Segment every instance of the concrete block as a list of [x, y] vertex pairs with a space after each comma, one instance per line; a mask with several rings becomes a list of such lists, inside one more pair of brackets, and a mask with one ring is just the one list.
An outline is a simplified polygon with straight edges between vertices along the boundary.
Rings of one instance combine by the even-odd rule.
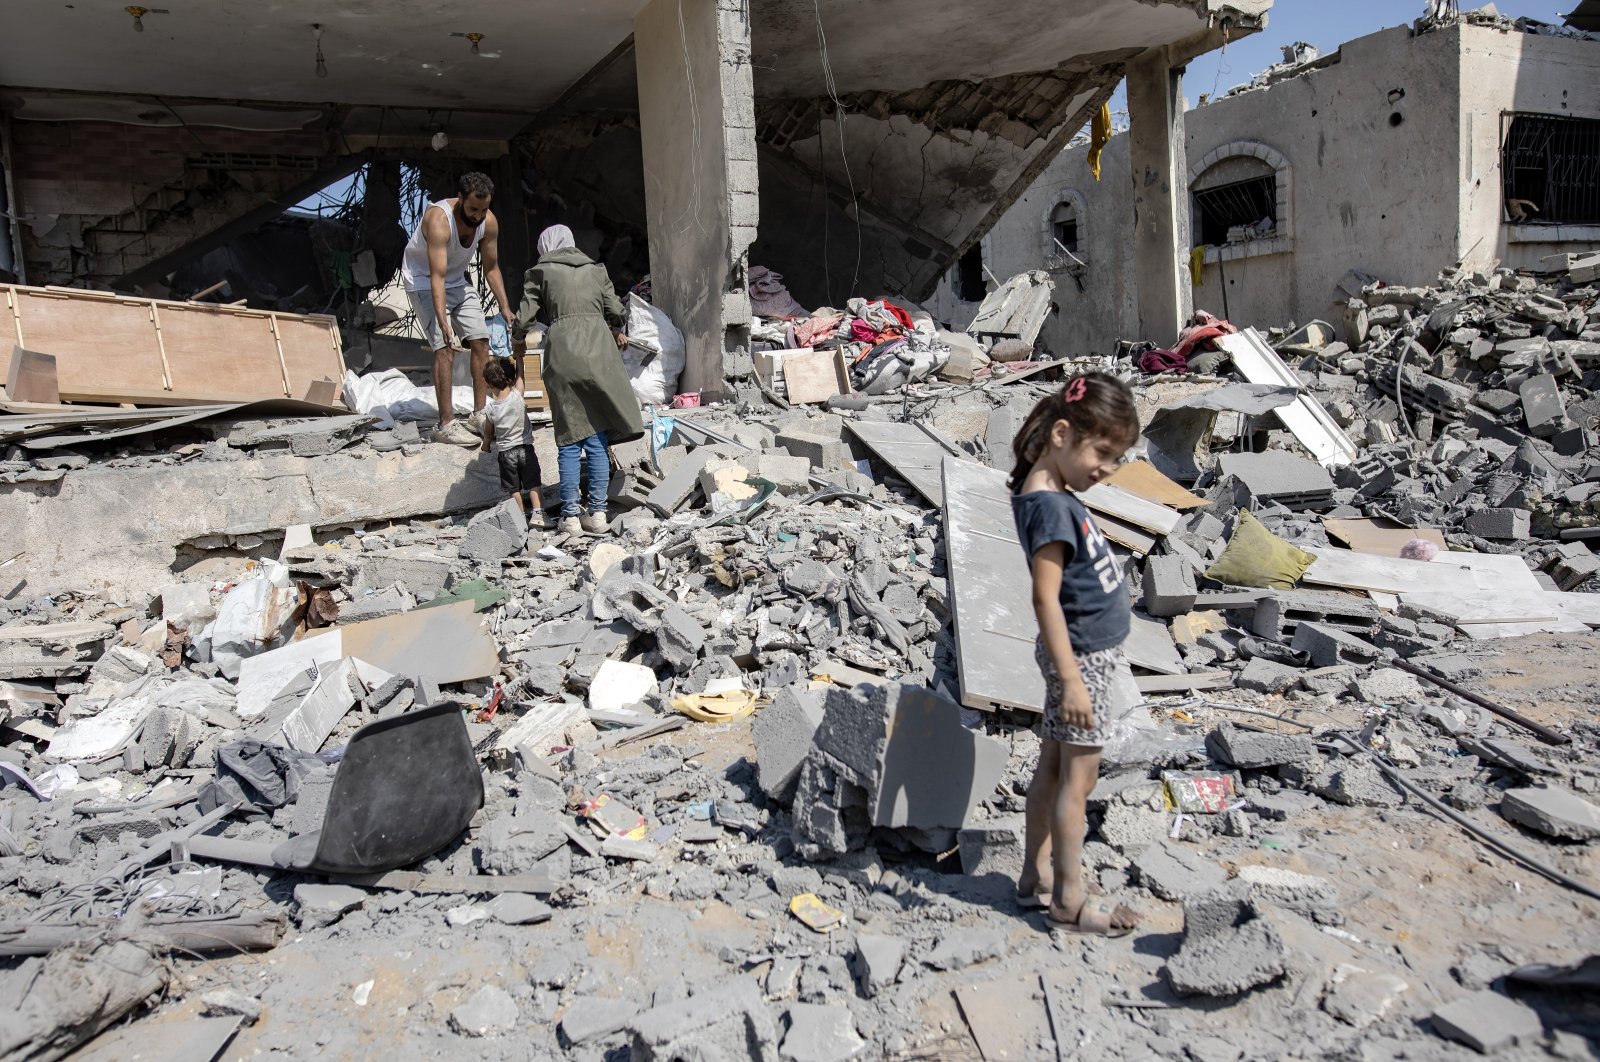
[[365, 891], [351, 886], [313, 883], [303, 883], [295, 886], [293, 893], [296, 904], [299, 924], [303, 929], [321, 928], [335, 923], [346, 913], [362, 906], [368, 896]]
[[1362, 757], [1342, 761], [1333, 770], [1325, 772], [1311, 782], [1312, 791], [1334, 802], [1351, 806], [1380, 807], [1395, 807], [1405, 802], [1406, 795], [1383, 775], [1375, 765]]
[[575, 1046], [622, 1032], [639, 1010], [637, 1005], [624, 1000], [595, 998], [585, 996], [575, 1000], [562, 1017], [559, 1030], [566, 1043]]
[[872, 998], [894, 983], [901, 969], [906, 951], [906, 944], [901, 939], [860, 933], [856, 939], [855, 972], [863, 997]]
[[1484, 1054], [1501, 1051], [1521, 1043], [1532, 1044], [1543, 1038], [1543, 1025], [1537, 1012], [1530, 1007], [1491, 990], [1483, 990], [1455, 1001], [1435, 1011], [1431, 1018], [1436, 1031], [1443, 1037], [1465, 1044]]
[[777, 693], [771, 705], [757, 713], [752, 724], [759, 785], [770, 799], [786, 804], [792, 798], [802, 764], [812, 748], [815, 735], [823, 720], [824, 712], [820, 695], [812, 692], [785, 688]]
[[689, 999], [663, 1003], [635, 1017], [631, 1023], [630, 1062], [667, 1062], [679, 1059], [741, 1058], [759, 1062], [777, 1062], [780, 1034], [755, 981], [740, 975], [718, 984], [706, 984]]
[[1183, 558], [1172, 555], [1146, 557], [1143, 578], [1143, 598], [1145, 610], [1154, 616], [1163, 617], [1178, 616], [1188, 612], [1194, 607], [1198, 593], [1194, 568]]
[[463, 556], [481, 564], [492, 564], [515, 555], [522, 550], [523, 538], [508, 533], [494, 522], [486, 522], [469, 528], [467, 535], [458, 543], [458, 548]]
[[1280, 694], [1298, 685], [1301, 673], [1299, 669], [1260, 657], [1255, 657], [1248, 661], [1245, 667], [1235, 678], [1234, 683], [1237, 688], [1269, 694]]
[[[664, 480], [651, 491], [646, 500], [648, 506], [664, 518], [670, 516], [684, 505], [700, 486], [700, 472], [713, 460], [726, 460], [738, 456], [732, 451], [710, 446], [701, 446], [692, 451], [669, 471], [664, 471]], [[665, 465], [667, 458], [668, 449], [660, 452]]]
[[1501, 813], [1506, 818], [1551, 837], [1568, 840], [1585, 841], [1600, 838], [1600, 808], [1566, 790], [1557, 788], [1524, 788], [1507, 791], [1502, 798]]
[[1238, 888], [1226, 887], [1189, 898], [1184, 904], [1185, 934], [1181, 949], [1168, 962], [1165, 973], [1173, 990], [1181, 996], [1201, 995], [1225, 998], [1276, 981], [1287, 970], [1287, 949], [1278, 933]]
[[1335, 696], [1347, 692], [1357, 675], [1357, 668], [1352, 665], [1335, 665], [1335, 666], [1312, 669], [1301, 673], [1301, 684], [1309, 692], [1324, 696]]
[[780, 1052], [782, 1058], [796, 1062], [842, 1062], [860, 1056], [868, 1044], [857, 1033], [851, 1010], [846, 1006], [802, 1003], [794, 1003], [788, 1009], [789, 1026], [782, 1041]]
[[1322, 1001], [1322, 1009], [1337, 1019], [1358, 1029], [1364, 1028], [1385, 1017], [1408, 987], [1405, 981], [1391, 973], [1370, 971], [1341, 963], [1335, 970]]
[[1007, 953], [1011, 950], [1007, 933], [1003, 929], [991, 928], [952, 929], [939, 939], [922, 961], [936, 970], [951, 971], [959, 970]]
[[1112, 803], [1107, 807], [1099, 828], [1100, 837], [1108, 846], [1123, 854], [1141, 850], [1165, 837], [1169, 823], [1165, 813], [1145, 805], [1131, 805], [1124, 803]]
[[1320, 908], [1325, 909], [1336, 900], [1336, 891], [1332, 883], [1326, 879], [1281, 868], [1257, 865], [1247, 865], [1239, 867], [1238, 880], [1246, 885], [1253, 900], [1272, 903], [1308, 914]]
[[1550, 437], [1569, 427], [1563, 396], [1555, 377], [1546, 373], [1523, 381], [1518, 390], [1526, 425], [1530, 433], [1539, 437]]
[[472, 995], [468, 1000], [451, 1011], [449, 1020], [451, 1028], [460, 1035], [476, 1038], [508, 1032], [516, 1027], [518, 1019], [518, 1006], [510, 994], [496, 985], [485, 985]]
[[1361, 699], [1371, 703], [1394, 704], [1412, 702], [1422, 699], [1424, 692], [1421, 681], [1409, 673], [1397, 668], [1379, 668], [1357, 678], [1353, 684], [1354, 691]]
[[1014, 879], [1021, 872], [1023, 865], [1024, 821], [1021, 816], [1012, 816], [964, 828], [959, 832], [957, 841], [963, 873], [972, 876], [997, 874]]
[[1486, 539], [1521, 541], [1530, 538], [1531, 512], [1525, 509], [1513, 508], [1490, 508], [1473, 511], [1467, 516], [1463, 526], [1470, 533]]
[[1322, 624], [1302, 621], [1297, 626], [1291, 648], [1308, 654], [1313, 665], [1321, 669], [1347, 663], [1366, 663], [1381, 657], [1381, 651], [1369, 642], [1336, 628]]
[[706, 641], [706, 630], [682, 608], [674, 605], [663, 610], [654, 629], [658, 649], [668, 664], [681, 674], [688, 671], [695, 663]]
[[1132, 865], [1143, 885], [1160, 898], [1177, 901], [1208, 892], [1225, 884], [1227, 877], [1221, 867], [1205, 857], [1195, 848], [1167, 840], [1149, 846], [1134, 859]]
[[1209, 754], [1224, 764], [1245, 769], [1256, 769], [1308, 762], [1318, 755], [1314, 741], [1305, 734], [1281, 734], [1239, 730], [1230, 723], [1223, 723], [1206, 736], [1206, 748]]
[[848, 449], [841, 440], [799, 431], [784, 431], [777, 436], [777, 445], [786, 450], [793, 456], [806, 459], [813, 468], [828, 469], [853, 466]]
[[809, 492], [812, 488], [810, 483], [811, 465], [805, 458], [782, 454], [759, 453], [743, 456], [739, 462], [749, 475], [765, 479], [775, 484], [780, 492], [786, 494], [797, 494]]
[[417, 600], [429, 600], [445, 591], [452, 581], [453, 561], [412, 547], [396, 549], [362, 554], [356, 561], [357, 575], [355, 588], [357, 592], [375, 591], [401, 583]]
[[702, 492], [708, 499], [719, 493], [734, 502], [744, 501], [757, 496], [757, 488], [747, 482], [749, 473], [738, 461], [718, 459], [707, 463], [700, 472], [699, 483]]

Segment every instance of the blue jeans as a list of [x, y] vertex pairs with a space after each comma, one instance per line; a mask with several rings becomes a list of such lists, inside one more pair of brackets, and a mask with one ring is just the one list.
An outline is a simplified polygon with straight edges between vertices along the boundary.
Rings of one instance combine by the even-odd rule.
[[608, 434], [602, 431], [573, 444], [560, 446], [557, 451], [560, 483], [561, 513], [563, 517], [580, 515], [580, 480], [583, 469], [583, 461], [587, 456], [588, 490], [588, 508], [590, 512], [602, 512], [606, 511], [609, 480]]

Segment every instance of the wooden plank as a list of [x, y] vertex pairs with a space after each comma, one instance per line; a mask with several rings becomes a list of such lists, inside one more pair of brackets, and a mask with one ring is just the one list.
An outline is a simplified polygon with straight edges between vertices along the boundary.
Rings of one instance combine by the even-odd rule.
[[1041, 711], [1045, 685], [1033, 658], [1037, 628], [1031, 601], [1031, 581], [1019, 538], [1014, 530], [1005, 473], [974, 462], [947, 457], [942, 464], [946, 545], [962, 705], [988, 711], [1004, 708]]
[[846, 428], [882, 461], [934, 506], [943, 507], [942, 464], [951, 455], [914, 424], [847, 421]]
[[1462, 589], [1475, 589], [1512, 591], [1541, 589], [1540, 584], [1519, 556], [1454, 552], [1442, 553], [1430, 562], [1383, 557], [1336, 548], [1308, 549], [1317, 559], [1302, 577], [1302, 582], [1353, 589], [1403, 594]]
[[1410, 529], [1393, 521], [1372, 519], [1352, 519], [1324, 518], [1323, 523], [1329, 534], [1355, 551], [1374, 555], [1399, 558], [1401, 549], [1412, 539], [1420, 538], [1434, 543], [1442, 553], [1448, 548], [1441, 531], [1430, 528]]
[[22, 403], [59, 404], [60, 398], [57, 382], [56, 359], [50, 355], [24, 349], [19, 346], [13, 349], [6, 379], [7, 400]]
[[1147, 556], [1158, 541], [1156, 537], [1131, 524], [1124, 522], [1113, 516], [1102, 512], [1097, 514], [1096, 522], [1105, 536], [1114, 543], [1123, 547], [1140, 556]]
[[825, 402], [828, 398], [849, 392], [848, 375], [841, 381], [842, 358], [836, 350], [790, 353], [782, 362], [789, 402], [797, 404], [813, 404]]
[[1086, 491], [1078, 492], [1078, 497], [1090, 508], [1097, 512], [1113, 516], [1125, 523], [1130, 523], [1162, 537], [1174, 530], [1182, 518], [1179, 513], [1163, 505], [1145, 500], [1119, 487], [1102, 482], [1093, 485]]
[[332, 380], [334, 384], [333, 400], [340, 399], [345, 370], [337, 327], [329, 327], [325, 319], [277, 313], [274, 318], [282, 352], [285, 387], [290, 395], [296, 397], [304, 396], [313, 384], [323, 380]]
[[1178, 510], [1185, 510], [1202, 507], [1210, 503], [1204, 498], [1198, 497], [1162, 473], [1149, 461], [1140, 459], [1124, 464], [1102, 482], [1119, 488], [1144, 500]]

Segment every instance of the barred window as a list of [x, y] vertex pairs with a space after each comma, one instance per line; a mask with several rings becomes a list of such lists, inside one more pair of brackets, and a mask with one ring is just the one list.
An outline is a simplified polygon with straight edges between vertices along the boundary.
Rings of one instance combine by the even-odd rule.
[[1516, 224], [1600, 224], [1600, 120], [1538, 114], [1508, 113], [1503, 118], [1502, 159], [1504, 220]]
[[1229, 242], [1230, 230], [1243, 227], [1267, 231], [1275, 230], [1277, 219], [1277, 184], [1275, 174], [1270, 174], [1194, 190], [1198, 236], [1197, 244], [1222, 245]]

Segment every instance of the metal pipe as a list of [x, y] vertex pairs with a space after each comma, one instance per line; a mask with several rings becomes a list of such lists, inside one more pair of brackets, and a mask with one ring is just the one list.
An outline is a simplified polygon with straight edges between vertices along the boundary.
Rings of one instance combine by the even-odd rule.
[[1565, 745], [1570, 743], [1570, 738], [1555, 731], [1433, 672], [1426, 668], [1395, 656], [1392, 660], [1394, 665], [1414, 675], [1429, 680], [1442, 688], [1532, 732], [1544, 742], [1553, 745]]

